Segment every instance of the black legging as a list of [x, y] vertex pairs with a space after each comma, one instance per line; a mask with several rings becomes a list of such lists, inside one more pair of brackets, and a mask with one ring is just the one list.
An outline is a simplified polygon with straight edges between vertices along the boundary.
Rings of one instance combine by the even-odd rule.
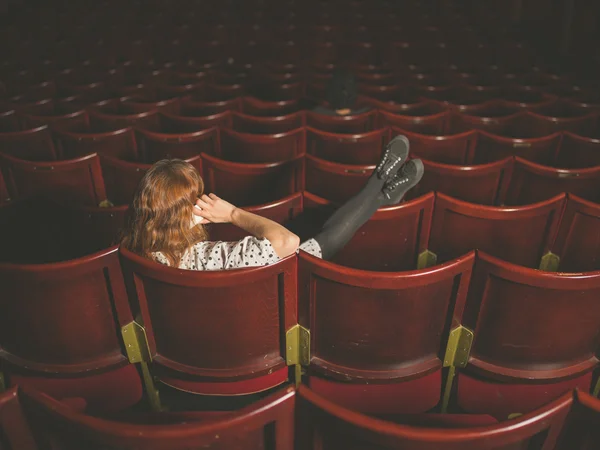
[[350, 199], [334, 212], [314, 238], [322, 249], [322, 259], [329, 260], [348, 243], [359, 228], [370, 219], [377, 209], [385, 204], [386, 199], [381, 190], [384, 184], [385, 180], [379, 179], [375, 171], [370, 177], [366, 184], [360, 192]]

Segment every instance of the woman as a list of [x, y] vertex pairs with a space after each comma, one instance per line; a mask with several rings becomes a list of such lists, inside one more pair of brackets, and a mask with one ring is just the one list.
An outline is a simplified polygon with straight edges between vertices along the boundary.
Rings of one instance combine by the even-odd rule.
[[[209, 270], [232, 269], [264, 265], [276, 262], [301, 249], [315, 256], [330, 259], [351, 239], [354, 234], [373, 214], [379, 207], [398, 203], [409, 189], [415, 186], [422, 177], [423, 166], [420, 160], [407, 161], [409, 144], [405, 136], [397, 136], [387, 145], [383, 158], [361, 191], [337, 210], [327, 221], [320, 232], [313, 238], [301, 244], [297, 236], [276, 222], [240, 209], [213, 194], [203, 195], [204, 186], [202, 179], [194, 167], [182, 160], [165, 160], [157, 162], [144, 176], [136, 193], [130, 212], [131, 216], [121, 242], [128, 249], [138, 254], [168, 266], [194, 270]], [[204, 225], [212, 223], [232, 223], [251, 235], [237, 242], [221, 242], [209, 241]]]

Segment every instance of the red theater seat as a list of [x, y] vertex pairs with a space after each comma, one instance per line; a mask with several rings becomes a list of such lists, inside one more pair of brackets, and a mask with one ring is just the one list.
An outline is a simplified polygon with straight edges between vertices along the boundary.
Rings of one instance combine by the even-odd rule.
[[506, 205], [519, 205], [528, 204], [544, 200], [563, 192], [571, 193], [592, 201], [600, 202], [600, 166], [586, 169], [558, 169], [541, 165], [519, 158], [515, 158], [514, 167], [506, 197]]
[[297, 393], [298, 429], [297, 427], [298, 450], [312, 450], [316, 441], [322, 450], [377, 448], [379, 450], [431, 450], [441, 448], [449, 450], [489, 450], [524, 449], [535, 444], [534, 448], [553, 449], [557, 438], [563, 428], [566, 417], [572, 405], [572, 395], [567, 394], [531, 413], [504, 423], [455, 429], [424, 427], [401, 425], [364, 415], [339, 405], [323, 397], [302, 385]]
[[301, 110], [302, 106], [299, 100], [269, 101], [260, 100], [252, 97], [241, 97], [241, 112], [248, 115], [259, 116], [269, 116], [274, 117], [291, 114]]
[[600, 136], [596, 137], [592, 137], [582, 136], [568, 132], [564, 132], [556, 163], [556, 167], [567, 168], [583, 168], [600, 166]]
[[192, 116], [176, 115], [161, 113], [160, 118], [160, 124], [162, 129], [170, 133], [182, 133], [199, 131], [213, 127], [219, 127], [230, 128], [232, 120], [230, 110], [204, 116]]
[[[409, 270], [417, 268], [418, 257], [427, 247], [434, 202], [434, 194], [428, 194], [416, 199], [397, 205], [379, 209], [357, 232], [346, 246], [331, 260], [335, 263], [347, 267], [359, 269], [386, 272]], [[312, 208], [323, 208], [331, 203], [306, 191], [304, 197], [304, 211], [308, 211]]]
[[32, 161], [51, 161], [57, 158], [56, 152], [51, 133], [48, 126], [44, 125], [37, 128], [11, 132], [4, 132], [0, 133], [0, 152], [20, 159]]
[[436, 406], [440, 399], [442, 362], [440, 358], [447, 341], [446, 318], [451, 315], [454, 303], [463, 303], [475, 255], [471, 253], [444, 265], [416, 271], [386, 273], [355, 270], [339, 266], [301, 252], [299, 258], [298, 300], [299, 324], [310, 331], [310, 364], [308, 368], [309, 385], [316, 392], [343, 406], [364, 412], [383, 414], [424, 412]]
[[597, 114], [593, 113], [585, 114], [585, 110], [582, 115], [573, 117], [569, 116], [567, 117], [541, 114], [541, 112], [537, 113], [529, 112], [532, 129], [539, 135], [548, 135], [556, 132], [565, 131], [581, 134], [586, 134], [593, 131], [597, 123]]
[[550, 165], [554, 163], [561, 140], [561, 134], [557, 133], [543, 137], [535, 138], [513, 138], [496, 135], [481, 131], [478, 134], [477, 144], [474, 151], [473, 163], [477, 164], [481, 164], [500, 160], [510, 156], [517, 156], [530, 161]]
[[17, 114], [16, 110], [6, 106], [0, 105], [0, 132], [10, 132], [19, 131], [21, 128]]
[[[100, 160], [102, 173], [107, 190], [107, 198], [115, 205], [129, 205], [133, 201], [134, 195], [140, 182], [144, 175], [152, 165], [141, 163], [124, 161], [104, 155], [100, 155]], [[199, 155], [190, 158], [186, 160], [196, 168], [202, 174], [202, 161]]]
[[428, 249], [438, 256], [438, 261], [446, 261], [464, 254], [472, 249], [479, 249], [510, 262], [533, 268], [539, 267], [541, 258], [546, 252], [556, 232], [565, 201], [564, 194], [543, 202], [525, 206], [508, 208], [478, 205], [457, 200], [442, 194], [437, 194]]
[[345, 164], [362, 165], [378, 165], [386, 145], [389, 140], [389, 129], [386, 128], [369, 132], [358, 134], [337, 134], [320, 131], [314, 128], [308, 127], [306, 132], [307, 146], [307, 153], [328, 161]]
[[299, 155], [304, 154], [306, 146], [306, 132], [302, 127], [292, 131], [276, 134], [258, 134], [242, 133], [226, 129], [220, 129], [221, 152], [217, 156], [229, 161], [244, 163], [264, 163], [289, 160]]
[[219, 130], [215, 127], [209, 129], [192, 132], [180, 133], [164, 132], [166, 131], [156, 132], [139, 129], [136, 130], [137, 143], [143, 160], [149, 163], [153, 163], [159, 160], [176, 158], [181, 159], [186, 159], [198, 156], [203, 152], [213, 155], [219, 154], [220, 150]]
[[574, 404], [569, 414], [565, 428], [559, 440], [559, 445], [556, 449], [565, 450], [573, 449], [592, 450], [600, 440], [600, 429], [597, 427], [600, 422], [600, 400], [592, 396], [581, 390], [575, 392]]
[[132, 406], [142, 398], [141, 381], [134, 365], [130, 365], [120, 336], [122, 327], [132, 321], [119, 261], [117, 248], [113, 247], [85, 257], [60, 263], [25, 265], [0, 263], [0, 281], [3, 287], [3, 294], [0, 298], [1, 315], [0, 356], [4, 373], [8, 376], [11, 385], [32, 386], [57, 398], [83, 397], [92, 411], [116, 411]]
[[507, 158], [500, 161], [481, 165], [461, 166], [443, 164], [424, 160], [425, 170], [423, 178], [408, 194], [408, 198], [415, 198], [427, 192], [439, 192], [467, 202], [489, 205], [498, 205], [503, 203], [513, 163], [513, 158]]
[[186, 117], [203, 117], [210, 116], [228, 111], [238, 111], [240, 108], [240, 98], [234, 98], [226, 100], [213, 101], [197, 100], [192, 96], [185, 98], [181, 105], [180, 112], [177, 114]]
[[127, 161], [134, 161], [138, 159], [138, 150], [134, 132], [131, 128], [125, 128], [115, 131], [99, 132], [95, 132], [86, 127], [80, 130], [69, 130], [55, 129], [53, 132], [60, 158], [65, 159], [76, 158], [95, 153], [105, 154], [109, 156]]
[[391, 137], [399, 134], [403, 134], [409, 138], [412, 156], [419, 157], [442, 163], [463, 165], [471, 163], [472, 153], [477, 141], [477, 133], [474, 131], [470, 131], [452, 135], [433, 135], [419, 134], [404, 130], [402, 128], [392, 127], [391, 132]]
[[[133, 424], [106, 420], [82, 414], [33, 389], [22, 389], [19, 395], [27, 417], [31, 421], [36, 439], [43, 444], [52, 443], [52, 448], [57, 450], [114, 448], [125, 450], [143, 449], [148, 450], [186, 450], [194, 448], [208, 448], [221, 450], [238, 448], [255, 449], [291, 450], [294, 446], [295, 392], [291, 387], [272, 394], [243, 409], [226, 413], [217, 411], [211, 412], [164, 413], [152, 420]], [[22, 450], [33, 450], [38, 447], [22, 447]]]
[[374, 131], [377, 118], [377, 109], [360, 114], [341, 116], [332, 116], [309, 111], [306, 112], [306, 124], [310, 127], [330, 133], [338, 133], [357, 134]]
[[101, 131], [112, 131], [133, 126], [150, 130], [156, 130], [159, 126], [159, 115], [158, 110], [151, 110], [146, 112], [136, 113], [123, 113], [119, 114], [111, 112], [104, 112], [92, 109], [89, 112], [90, 123], [93, 129]]
[[[462, 409], [469, 412], [490, 414], [502, 419], [513, 413], [525, 413], [533, 410], [576, 387], [586, 391], [590, 389], [592, 370], [598, 366], [597, 349], [600, 336], [600, 306], [597, 300], [600, 290], [600, 272], [593, 272], [573, 274], [546, 272], [525, 268], [479, 252], [461, 322], [468, 329], [473, 330], [474, 336], [467, 365], [458, 375], [457, 403]], [[568, 340], [560, 330], [569, 330]]]
[[70, 108], [65, 111], [58, 110], [57, 112], [56, 107], [52, 114], [44, 115], [22, 115], [22, 121], [25, 128], [30, 129], [40, 127], [46, 125], [58, 126], [64, 129], [76, 128], [89, 125], [89, 121], [88, 114], [84, 110], [74, 111]]
[[23, 411], [20, 400], [17, 393], [17, 388], [12, 388], [0, 394], [0, 436], [2, 436], [2, 448], [8, 450], [38, 450], [38, 446], [35, 441], [32, 431]]
[[552, 252], [560, 257], [559, 270], [563, 272], [584, 272], [596, 270], [600, 270], [600, 205], [577, 197], [573, 195], [569, 195], [557, 235], [551, 247]]
[[[297, 216], [302, 212], [303, 206], [303, 197], [302, 193], [295, 193], [279, 200], [266, 204], [255, 206], [242, 208], [253, 213], [273, 220], [280, 224], [284, 224]], [[231, 224], [212, 224], [208, 229], [209, 235], [211, 240], [228, 241], [233, 241], [240, 240], [249, 234], [245, 231]]]
[[42, 195], [62, 203], [92, 206], [98, 206], [101, 201], [106, 200], [106, 193], [99, 160], [97, 154], [91, 154], [80, 158], [68, 160], [47, 162], [35, 162], [27, 161], [0, 154], [0, 161], [10, 196], [14, 199], [37, 195]]
[[384, 111], [380, 111], [380, 121], [383, 126], [391, 126], [415, 133], [434, 135], [443, 135], [450, 116], [449, 111], [436, 112], [429, 114], [425, 113], [420, 110], [411, 110], [396, 114], [388, 113]]
[[304, 159], [302, 155], [290, 160], [277, 162], [248, 164], [227, 161], [203, 154], [203, 177], [205, 184], [205, 191], [214, 193], [238, 206], [259, 205], [275, 201], [284, 197], [303, 190], [304, 182]]
[[[140, 313], [144, 326], [150, 351], [152, 374], [165, 384], [189, 392], [212, 395], [239, 395], [259, 392], [276, 386], [289, 379], [283, 335], [296, 324], [296, 257], [292, 256], [272, 265], [238, 270], [216, 271], [198, 271], [170, 268], [134, 254], [121, 248], [125, 276], [134, 310]], [[189, 346], [188, 342], [212, 342], [205, 346]]]
[[375, 165], [348, 165], [330, 162], [315, 157], [311, 155], [306, 155], [306, 173], [305, 184], [306, 190], [318, 196], [331, 201], [341, 203], [347, 200], [360, 191], [375, 168]]
[[305, 122], [304, 116], [302, 112], [298, 112], [282, 116], [274, 117], [260, 117], [234, 112], [232, 116], [232, 123], [231, 128], [237, 132], [259, 134], [276, 134], [289, 132], [304, 126]]
[[450, 127], [458, 131], [480, 130], [500, 135], [504, 134], [514, 122], [518, 120], [523, 116], [524, 112], [519, 112], [508, 115], [500, 116], [489, 116], [484, 113], [481, 115], [470, 115], [466, 113], [459, 114], [457, 113], [453, 114], [449, 119]]

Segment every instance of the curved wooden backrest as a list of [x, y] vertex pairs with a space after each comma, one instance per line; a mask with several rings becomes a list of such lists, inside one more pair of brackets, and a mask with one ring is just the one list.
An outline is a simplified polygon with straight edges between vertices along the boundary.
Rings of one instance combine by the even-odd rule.
[[[539, 445], [540, 450], [553, 450], [558, 436], [563, 428], [566, 417], [572, 404], [572, 394], [567, 394], [540, 409], [512, 420], [494, 425], [457, 429], [423, 428], [395, 424], [349, 410], [335, 404], [318, 395], [302, 385], [297, 392], [298, 430], [298, 450], [312, 450], [317, 443], [324, 450], [333, 450], [342, 448], [352, 450], [375, 448], [383, 450], [430, 450], [440, 448], [451, 450], [502, 450], [510, 448], [528, 448], [530, 443]], [[537, 439], [538, 435], [543, 435], [542, 439]]]
[[20, 400], [17, 393], [17, 388], [14, 387], [0, 394], [0, 435], [2, 438], [0, 441], [3, 450], [37, 450], [38, 447], [34, 439], [32, 431], [22, 409]]
[[193, 97], [189, 98], [185, 98], [181, 105], [181, 109], [179, 115], [187, 117], [201, 117], [210, 116], [228, 111], [236, 111], [240, 109], [240, 98], [235, 98], [226, 100], [210, 101], [197, 101]]
[[517, 87], [510, 87], [503, 93], [502, 100], [506, 106], [524, 109], [534, 108], [532, 109], [547, 108], [557, 101], [556, 95], [546, 94], [537, 90], [533, 90]]
[[229, 201], [239, 206], [258, 205], [275, 201], [283, 197], [303, 190], [304, 182], [304, 157], [300, 155], [291, 160], [278, 162], [249, 164], [226, 161], [203, 153], [202, 157], [204, 170], [203, 175], [206, 192], [212, 192]]
[[374, 130], [378, 114], [377, 109], [360, 114], [341, 116], [331, 116], [309, 111], [306, 112], [306, 122], [307, 126], [331, 133], [345, 133], [358, 134], [368, 132]]
[[23, 265], [4, 263], [0, 264], [0, 281], [3, 287], [3, 293], [0, 297], [0, 307], [4, 313], [0, 317], [0, 357], [6, 367], [14, 367], [20, 371], [44, 376], [63, 375], [91, 375], [127, 365], [128, 361], [120, 335], [120, 328], [132, 321], [116, 246], [92, 255], [60, 263]]
[[179, 113], [181, 106], [181, 99], [177, 97], [164, 100], [148, 99], [145, 98], [131, 97], [121, 103], [121, 109], [123, 113], [135, 114], [157, 110], [175, 114]]
[[[208, 384], [215, 384], [222, 389], [222, 393], [235, 394], [251, 392], [258, 380], [276, 377], [275, 384], [279, 384], [287, 378], [285, 346], [285, 334], [296, 322], [296, 257], [292, 256], [272, 265], [253, 268], [221, 271], [198, 271], [170, 268], [121, 249], [125, 278], [128, 285], [130, 300], [139, 311], [145, 328], [155, 373], [168, 384], [190, 391], [202, 392]], [[242, 382], [241, 392], [230, 391], [232, 382]], [[281, 370], [286, 371], [282, 380], [278, 375]], [[199, 345], [189, 345], [192, 341]]]
[[2, 109], [0, 112], [0, 132], [13, 132], [18, 131], [21, 129], [18, 116], [16, 110], [9, 107], [1, 107]]
[[389, 129], [387, 128], [359, 134], [348, 134], [330, 133], [307, 127], [306, 133], [307, 145], [307, 153], [328, 161], [345, 164], [362, 165], [375, 165], [379, 163], [384, 150], [385, 146], [389, 140]]
[[556, 237], [551, 247], [551, 251], [560, 257], [559, 270], [563, 272], [582, 272], [600, 270], [600, 205], [583, 199], [573, 195], [569, 195]]
[[89, 126], [89, 120], [87, 112], [83, 110], [74, 112], [70, 112], [66, 114], [44, 115], [39, 116], [23, 114], [22, 117], [24, 128], [35, 128], [47, 125], [59, 126], [63, 129], [77, 128], [83, 126]]
[[20, 131], [6, 132], [0, 133], [0, 152], [20, 159], [34, 161], [48, 161], [55, 160], [57, 157], [51, 133], [47, 125], [44, 125], [37, 128]]
[[245, 114], [256, 116], [280, 116], [290, 114], [297, 112], [302, 108], [299, 100], [269, 101], [265, 101], [250, 97], [241, 97], [241, 111]]
[[557, 151], [561, 140], [561, 134], [557, 133], [543, 137], [520, 139], [500, 136], [482, 131], [478, 131], [478, 138], [473, 157], [473, 163], [480, 164], [496, 161], [511, 156], [517, 156], [532, 161], [544, 164], [552, 164], [555, 160]]
[[583, 168], [600, 166], [600, 138], [595, 138], [582, 136], [568, 132], [564, 132], [557, 159], [556, 166], [563, 168]]
[[304, 114], [301, 112], [292, 113], [287, 115], [275, 117], [261, 117], [235, 112], [232, 115], [232, 129], [238, 132], [244, 133], [265, 134], [273, 134], [289, 132], [304, 126], [305, 122]]
[[224, 159], [231, 161], [243, 163], [263, 163], [289, 160], [304, 153], [306, 148], [306, 132], [302, 127], [295, 130], [278, 134], [258, 134], [242, 133], [226, 129], [220, 129], [221, 151], [219, 156]]
[[541, 113], [532, 112], [528, 112], [532, 120], [531, 121], [533, 132], [540, 135], [548, 135], [556, 132], [565, 131], [569, 131], [575, 133], [585, 134], [593, 130], [597, 123], [598, 117], [596, 113], [589, 113], [575, 117], [560, 117], [548, 116]]
[[[124, 161], [104, 155], [100, 155], [100, 160], [102, 172], [107, 191], [108, 199], [115, 205], [129, 205], [133, 201], [134, 195], [140, 182], [144, 175], [153, 165], [140, 163]], [[185, 159], [196, 168], [202, 174], [202, 160], [200, 155]]]
[[132, 128], [127, 127], [120, 130], [97, 133], [91, 132], [87, 133], [76, 131], [71, 131], [60, 129], [54, 129], [53, 132], [59, 153], [61, 159], [78, 158], [93, 153], [105, 154], [112, 157], [128, 161], [132, 161], [138, 159], [138, 150], [134, 132]]
[[202, 153], [207, 153], [213, 155], [218, 155], [220, 151], [220, 147], [219, 130], [215, 127], [204, 130], [186, 133], [154, 132], [141, 129], [136, 129], [137, 142], [144, 161], [149, 163], [153, 163], [162, 159], [171, 159], [173, 158], [184, 159], [192, 158], [198, 156]]
[[150, 130], [156, 130], [159, 126], [159, 115], [158, 110], [155, 109], [145, 112], [130, 114], [119, 114], [102, 112], [101, 110], [89, 109], [90, 126], [101, 131], [113, 131], [115, 130], [134, 126]]
[[600, 305], [597, 300], [600, 293], [600, 271], [574, 274], [547, 272], [521, 267], [479, 252], [461, 322], [465, 326], [475, 332], [467, 370], [484, 377], [516, 383], [558, 381], [574, 377], [590, 371], [598, 365], [599, 360], [596, 354], [600, 340]]
[[49, 162], [37, 162], [27, 161], [0, 154], [0, 162], [3, 169], [11, 198], [15, 199], [23, 197], [39, 195], [45, 196], [62, 203], [93, 206], [97, 206], [101, 202], [107, 198], [99, 159], [97, 153], [75, 159]]
[[567, 196], [563, 194], [546, 201], [526, 206], [508, 208], [478, 205], [457, 200], [442, 194], [437, 194], [434, 211], [429, 244], [429, 250], [437, 254], [439, 261], [444, 261], [460, 256], [473, 249], [478, 249], [508, 261], [528, 267], [537, 268], [542, 257], [546, 252], [556, 232]]
[[306, 155], [306, 179], [305, 184], [306, 190], [318, 196], [334, 202], [342, 202], [347, 200], [360, 191], [375, 168], [375, 165], [348, 165], [330, 162], [310, 155]]
[[422, 133], [432, 135], [443, 135], [450, 115], [449, 111], [438, 112], [428, 115], [413, 115], [421, 112], [415, 111], [410, 111], [410, 115], [402, 115], [402, 113], [394, 114], [383, 111], [380, 111], [380, 115], [382, 124], [398, 128], [415, 133]]
[[538, 164], [516, 157], [509, 187], [506, 196], [506, 205], [518, 205], [531, 203], [544, 200], [563, 192], [574, 194], [591, 201], [600, 201], [600, 166], [586, 169], [558, 169]]
[[[302, 212], [303, 206], [303, 194], [298, 192], [276, 201], [262, 205], [245, 207], [243, 209], [264, 217], [266, 217], [280, 224], [284, 224], [297, 216]], [[208, 230], [211, 240], [226, 241], [233, 241], [240, 240], [249, 234], [247, 232], [231, 224], [213, 224], [208, 226]]]
[[[379, 209], [356, 233], [347, 245], [334, 257], [332, 261], [343, 266], [359, 269], [386, 272], [416, 269], [419, 254], [427, 249], [434, 202], [434, 194], [428, 194], [419, 198], [393, 206]], [[310, 213], [312, 209], [323, 210], [329, 214], [332, 208], [330, 202], [305, 191], [304, 198], [304, 211]], [[323, 222], [324, 220], [316, 220], [313, 222]]]
[[[20, 396], [27, 417], [34, 427], [36, 436], [40, 442], [46, 445], [52, 442], [52, 448], [58, 450], [81, 448], [96, 450], [112, 448], [131, 450], [143, 448], [149, 450], [185, 450], [193, 448], [208, 448], [218, 450], [226, 450], [237, 448], [263, 450], [294, 450], [294, 426], [295, 392], [291, 387], [272, 394], [243, 409], [229, 413], [214, 413], [214, 417], [200, 413], [186, 413], [180, 422], [169, 424], [169, 413], [165, 414], [164, 424], [131, 424], [105, 420], [80, 413], [46, 395], [25, 388], [20, 391]], [[31, 450], [27, 446], [22, 450]]]
[[311, 373], [342, 381], [362, 384], [400, 382], [423, 376], [440, 369], [450, 326], [446, 318], [452, 315], [454, 304], [464, 302], [475, 255], [471, 253], [446, 264], [427, 269], [404, 272], [383, 273], [346, 268], [301, 252], [299, 256], [298, 303], [299, 323], [311, 331]]
[[460, 166], [444, 164], [423, 160], [425, 170], [422, 180], [407, 194], [407, 198], [415, 198], [425, 193], [435, 191], [451, 196], [458, 199], [474, 203], [490, 205], [497, 205], [503, 203], [513, 163], [513, 158], [507, 158], [503, 160], [482, 165]]
[[222, 127], [227, 128], [231, 127], [231, 111], [228, 110], [205, 116], [188, 116], [169, 114], [162, 112], [160, 114], [160, 123], [163, 130], [169, 133], [183, 133], [199, 131], [213, 127]]
[[502, 134], [514, 121], [519, 119], [524, 113], [523, 112], [512, 113], [504, 116], [486, 116], [472, 115], [465, 113], [454, 113], [449, 119], [450, 128], [460, 131], [467, 131], [475, 129], [490, 132], [488, 133]]
[[476, 144], [478, 135], [475, 131], [468, 131], [463, 133], [452, 135], [439, 135], [435, 136], [415, 133], [396, 127], [391, 127], [391, 136], [402, 134], [409, 138], [411, 154], [416, 157], [420, 157], [441, 163], [462, 165], [471, 163], [472, 158], [472, 152]]

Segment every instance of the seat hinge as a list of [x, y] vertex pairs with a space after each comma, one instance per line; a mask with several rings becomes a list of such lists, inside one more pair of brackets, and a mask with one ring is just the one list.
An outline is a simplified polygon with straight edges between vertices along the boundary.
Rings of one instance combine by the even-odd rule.
[[286, 333], [286, 359], [287, 365], [295, 365], [308, 366], [310, 363], [310, 331], [298, 324], [290, 328]]
[[133, 321], [128, 324], [123, 326], [121, 329], [123, 340], [125, 345], [126, 353], [130, 363], [151, 362], [151, 355], [144, 327], [135, 321]]
[[426, 250], [419, 254], [417, 264], [417, 269], [424, 269], [436, 265], [437, 261], [437, 255], [429, 250]]
[[547, 252], [541, 259], [539, 267], [539, 270], [551, 272], [557, 272], [559, 267], [560, 261], [560, 257], [552, 252]]
[[470, 355], [473, 340], [474, 336], [473, 331], [461, 325], [451, 330], [443, 362], [443, 366], [449, 368], [446, 380], [442, 403], [442, 413], [446, 413], [447, 411], [457, 368], [463, 368], [467, 366]]

